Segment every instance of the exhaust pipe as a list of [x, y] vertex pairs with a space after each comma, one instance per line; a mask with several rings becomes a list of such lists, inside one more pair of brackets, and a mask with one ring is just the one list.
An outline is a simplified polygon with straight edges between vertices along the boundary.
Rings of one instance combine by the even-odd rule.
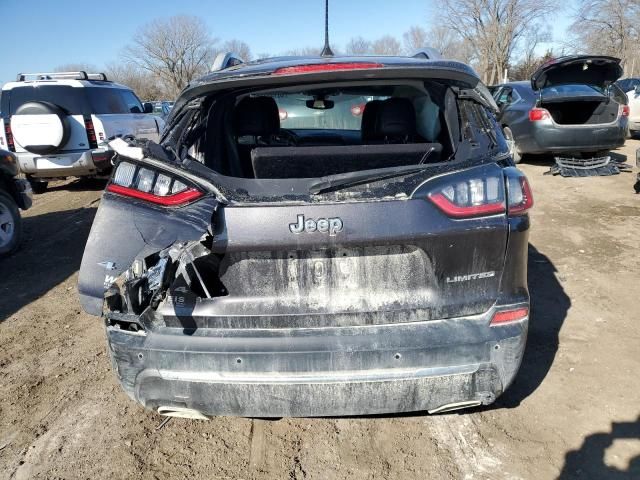
[[191, 419], [204, 420], [208, 420], [209, 418], [200, 412], [196, 410], [188, 408], [183, 407], [169, 406], [162, 406], [157, 409], [157, 412], [161, 415], [169, 417], [174, 417]]
[[480, 405], [483, 403], [479, 400], [473, 400], [469, 401], [457, 402], [446, 404], [431, 410], [427, 410], [429, 414], [443, 413], [461, 409], [475, 407]]

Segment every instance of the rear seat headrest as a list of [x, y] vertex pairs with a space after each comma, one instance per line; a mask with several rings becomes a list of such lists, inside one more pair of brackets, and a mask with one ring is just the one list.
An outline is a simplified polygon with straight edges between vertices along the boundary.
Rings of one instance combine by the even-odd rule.
[[273, 135], [279, 133], [280, 125], [279, 111], [274, 98], [263, 96], [261, 97], [246, 97], [237, 104], [234, 111], [233, 127], [235, 136], [260, 136]]
[[391, 137], [395, 138], [408, 136], [413, 137], [416, 133], [416, 114], [415, 109], [411, 101], [406, 98], [390, 98], [381, 102], [375, 124], [375, 137]]
[[361, 135], [363, 141], [370, 140], [375, 138], [375, 126], [379, 111], [380, 105], [383, 102], [380, 100], [373, 100], [366, 103], [362, 117], [361, 128]]

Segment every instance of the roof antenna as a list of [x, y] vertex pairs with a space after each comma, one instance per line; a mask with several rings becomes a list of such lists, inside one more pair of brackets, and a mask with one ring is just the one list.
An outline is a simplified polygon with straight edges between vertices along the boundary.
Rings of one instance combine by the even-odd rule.
[[323, 49], [320, 56], [324, 57], [335, 56], [329, 45], [329, 20], [328, 16], [329, 4], [329, 0], [325, 0], [325, 41]]

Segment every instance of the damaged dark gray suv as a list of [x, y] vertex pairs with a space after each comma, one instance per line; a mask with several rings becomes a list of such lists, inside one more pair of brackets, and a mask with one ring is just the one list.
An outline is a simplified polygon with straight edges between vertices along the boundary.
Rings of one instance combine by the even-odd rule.
[[417, 57], [287, 57], [244, 64], [237, 61], [192, 83], [177, 100], [160, 143], [112, 141], [117, 163], [97, 213], [84, 254], [78, 285], [83, 309], [104, 319], [112, 364], [125, 391], [133, 399], [161, 414], [197, 418], [219, 415], [262, 417], [351, 415], [414, 411], [439, 412], [491, 403], [510, 385], [519, 367], [525, 346], [529, 313], [527, 282], [528, 211], [533, 201], [526, 178], [514, 165], [495, 115], [498, 107], [473, 70], [461, 63]]

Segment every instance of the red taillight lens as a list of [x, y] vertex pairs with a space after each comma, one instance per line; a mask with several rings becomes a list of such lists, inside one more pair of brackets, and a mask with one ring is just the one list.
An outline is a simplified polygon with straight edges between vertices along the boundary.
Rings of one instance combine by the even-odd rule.
[[525, 307], [521, 307], [515, 309], [498, 311], [495, 313], [489, 325], [499, 325], [522, 320], [528, 317], [529, 313], [529, 309]]
[[544, 120], [552, 118], [551, 117], [550, 113], [545, 109], [543, 108], [534, 108], [529, 111], [529, 120], [532, 121], [539, 121]]
[[107, 186], [107, 191], [118, 194], [150, 202], [156, 204], [166, 206], [179, 206], [193, 201], [202, 196], [201, 192], [193, 188], [189, 188], [179, 193], [165, 196], [156, 195], [151, 193], [140, 191], [133, 188], [120, 186], [121, 185], [111, 184]]
[[4, 125], [5, 131], [5, 136], [7, 141], [7, 145], [10, 152], [15, 152], [15, 145], [10, 124], [7, 120]]
[[507, 176], [507, 183], [508, 205], [508, 211], [509, 215], [520, 215], [526, 213], [534, 204], [532, 192], [529, 183], [525, 176], [521, 174], [518, 176]]
[[121, 195], [138, 199], [165, 206], [178, 206], [186, 204], [202, 197], [203, 193], [194, 187], [190, 187], [182, 181], [168, 174], [154, 170], [146, 166], [138, 166], [129, 162], [120, 162], [116, 168], [111, 182], [107, 187], [107, 191]]
[[362, 103], [351, 106], [350, 110], [352, 115], [356, 117], [360, 116], [363, 114], [365, 107], [366, 104]]
[[95, 149], [97, 148], [97, 140], [95, 130], [92, 119], [89, 116], [84, 118], [85, 127], [87, 135], [90, 148]]
[[280, 68], [274, 71], [275, 75], [299, 74], [306, 73], [312, 73], [332, 71], [343, 71], [352, 70], [373, 69], [383, 67], [383, 64], [372, 62], [351, 62], [349, 63], [329, 63], [304, 65]]
[[629, 105], [621, 105], [620, 111], [620, 115], [624, 117], [628, 117], [630, 113], [630, 109]]
[[494, 176], [483, 178], [473, 178], [464, 180], [454, 181], [430, 192], [427, 197], [441, 210], [447, 215], [454, 218], [466, 218], [504, 213], [505, 209], [503, 183], [502, 178]]

